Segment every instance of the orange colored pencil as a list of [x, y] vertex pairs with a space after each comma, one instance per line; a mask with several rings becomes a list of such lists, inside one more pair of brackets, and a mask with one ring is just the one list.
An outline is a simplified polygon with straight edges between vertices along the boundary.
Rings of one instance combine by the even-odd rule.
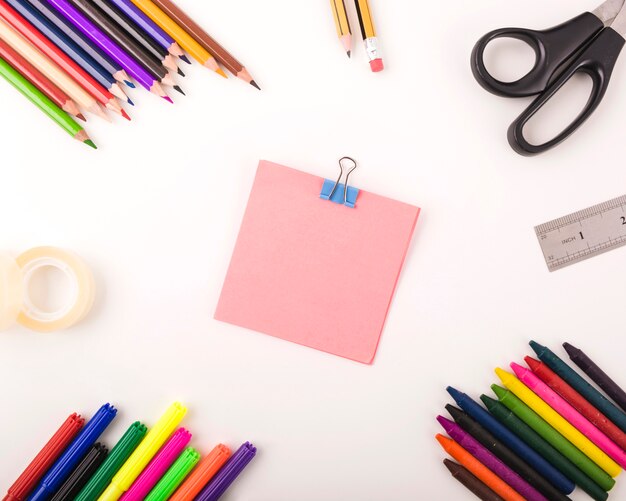
[[453, 440], [438, 433], [435, 437], [446, 452], [490, 488], [506, 501], [524, 501], [524, 498], [521, 496], [507, 484]]
[[223, 465], [230, 456], [231, 452], [229, 448], [223, 444], [219, 444], [198, 464], [186, 480], [185, 480], [168, 501], [192, 501], [200, 492]]

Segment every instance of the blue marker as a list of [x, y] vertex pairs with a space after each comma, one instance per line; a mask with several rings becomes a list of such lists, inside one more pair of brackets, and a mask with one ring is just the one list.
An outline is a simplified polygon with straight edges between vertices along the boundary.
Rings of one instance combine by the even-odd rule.
[[506, 445], [533, 468], [540, 473], [553, 485], [558, 489], [565, 494], [569, 494], [573, 492], [575, 484], [566, 477], [551, 464], [530, 447], [501, 423], [479, 404], [464, 393], [460, 392], [452, 387], [448, 387], [447, 391], [461, 408]]
[[28, 498], [29, 501], [49, 501], [55, 493], [94, 444], [98, 438], [116, 416], [117, 410], [111, 405], [107, 403], [101, 407], [95, 415], [87, 423], [69, 446], [53, 465], [43, 478], [35, 491]]

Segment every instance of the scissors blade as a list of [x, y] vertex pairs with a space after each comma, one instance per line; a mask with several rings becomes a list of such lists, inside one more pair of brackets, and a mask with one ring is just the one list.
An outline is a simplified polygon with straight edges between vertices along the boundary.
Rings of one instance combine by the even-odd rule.
[[591, 12], [598, 18], [607, 26], [612, 24], [614, 20], [623, 9], [625, 0], [607, 0]]

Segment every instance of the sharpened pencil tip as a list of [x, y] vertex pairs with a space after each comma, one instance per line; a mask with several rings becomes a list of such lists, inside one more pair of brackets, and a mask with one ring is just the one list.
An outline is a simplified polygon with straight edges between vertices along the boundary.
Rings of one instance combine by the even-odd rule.
[[350, 58], [351, 58], [351, 51], [347, 51], [347, 57]]
[[85, 116], [81, 113], [80, 113], [76, 115], [76, 117], [85, 122], [87, 121]]
[[227, 74], [220, 68], [219, 67], [216, 71], [216, 73], [217, 73], [224, 78], [228, 78]]
[[184, 62], [188, 64], [192, 64], [190, 60], [184, 55], [182, 55], [178, 57], [180, 58], [180, 59], [184, 61]]
[[128, 105], [129, 103], [131, 106], [135, 106], [134, 102], [129, 98], [127, 98]]
[[122, 116], [129, 121], [131, 121], [131, 119], [130, 117], [124, 109], [122, 109], [121, 112]]
[[124, 80], [124, 82], [128, 87], [132, 88], [136, 88], [135, 84], [127, 80]]
[[258, 85], [254, 80], [252, 80], [250, 81], [250, 85], [251, 85], [259, 90], [261, 90], [261, 89]]
[[168, 101], [169, 103], [173, 104], [173, 100], [168, 96], [162, 96], [164, 100]]
[[94, 142], [93, 141], [89, 139], [90, 140], [86, 140], [83, 142], [94, 149], [98, 149]]
[[186, 95], [180, 86], [176, 85], [172, 87], [174, 88], [174, 89], [183, 95]]
[[179, 68], [177, 68], [177, 72], [180, 76], [185, 77], [185, 75], [183, 71]]

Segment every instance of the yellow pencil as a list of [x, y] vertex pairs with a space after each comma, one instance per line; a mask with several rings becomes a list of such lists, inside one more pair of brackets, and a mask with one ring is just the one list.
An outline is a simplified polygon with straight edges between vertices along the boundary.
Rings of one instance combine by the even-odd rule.
[[495, 371], [498, 376], [506, 387], [555, 429], [595, 463], [612, 477], [616, 477], [621, 471], [620, 466], [601, 450], [579, 431], [513, 375], [497, 367]]
[[350, 25], [347, 14], [344, 0], [330, 0], [332, 10], [339, 39], [343, 46], [349, 58], [351, 55], [351, 47], [352, 41]]
[[188, 410], [181, 404], [177, 402], [170, 406], [165, 413], [148, 433], [136, 449], [113, 478], [111, 482], [103, 494], [99, 497], [98, 501], [117, 501], [128, 489], [158, 451], [181, 421]]
[[150, 0], [132, 0], [132, 2], [166, 32], [188, 53], [201, 64], [227, 78], [227, 76], [219, 66], [215, 58], [178, 24], [154, 3]]
[[361, 31], [372, 72], [381, 72], [384, 68], [383, 61], [379, 53], [378, 42], [370, 8], [368, 0], [355, 0]]

